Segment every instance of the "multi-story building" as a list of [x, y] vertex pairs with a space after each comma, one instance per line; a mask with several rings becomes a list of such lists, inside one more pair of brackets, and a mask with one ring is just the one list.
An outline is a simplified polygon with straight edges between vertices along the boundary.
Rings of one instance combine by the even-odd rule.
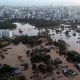
[[0, 38], [4, 37], [8, 37], [9, 38], [13, 37], [13, 32], [9, 30], [5, 29], [7, 30], [2, 29], [1, 31], [0, 29]]

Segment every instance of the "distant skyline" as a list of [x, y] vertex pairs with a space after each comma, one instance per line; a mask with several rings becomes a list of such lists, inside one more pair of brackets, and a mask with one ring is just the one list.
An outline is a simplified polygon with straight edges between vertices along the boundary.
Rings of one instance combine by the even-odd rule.
[[80, 5], [80, 0], [0, 0], [0, 6], [4, 5], [13, 6], [50, 6], [52, 2], [53, 7], [54, 6], [70, 6], [71, 4], [71, 6], [75, 5], [73, 6], [78, 5]]

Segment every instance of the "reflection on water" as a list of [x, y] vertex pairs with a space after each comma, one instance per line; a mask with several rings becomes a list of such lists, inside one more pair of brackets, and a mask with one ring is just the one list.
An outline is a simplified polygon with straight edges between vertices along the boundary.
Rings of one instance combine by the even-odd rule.
[[67, 43], [69, 44], [69, 48], [70, 50], [74, 50], [80, 52], [80, 33], [78, 33], [78, 32], [74, 30], [70, 30], [69, 28], [65, 28], [65, 26], [63, 31], [62, 28], [56, 29], [60, 31], [52, 30], [53, 29], [48, 29], [49, 31], [49, 33], [52, 39], [55, 40], [59, 40], [59, 39], [63, 40]]
[[[59, 40], [59, 39], [63, 40], [67, 43], [68, 43], [70, 47], [69, 48], [70, 50], [74, 50], [80, 52], [80, 33], [79, 33], [75, 30], [71, 29], [69, 26], [65, 26], [63, 27], [52, 29], [48, 29], [49, 33], [49, 34], [53, 40]], [[17, 27], [14, 31], [13, 29], [13, 34], [18, 36], [19, 35], [26, 35], [27, 34], [29, 36], [34, 36], [38, 35], [39, 31], [40, 33], [45, 31], [45, 29], [40, 29], [40, 30], [35, 27], [30, 25], [31, 24], [26, 24], [22, 25], [21, 23], [13, 23], [17, 25]], [[78, 28], [80, 28], [79, 25]]]
[[29, 25], [30, 24], [26, 24], [22, 25], [21, 23], [13, 23], [17, 25], [17, 27], [14, 31], [13, 29], [13, 34], [17, 36], [20, 35], [26, 35], [27, 34], [29, 36], [33, 36], [36, 35], [34, 36], [38, 35], [38, 31], [39, 33], [38, 29], [33, 26]]

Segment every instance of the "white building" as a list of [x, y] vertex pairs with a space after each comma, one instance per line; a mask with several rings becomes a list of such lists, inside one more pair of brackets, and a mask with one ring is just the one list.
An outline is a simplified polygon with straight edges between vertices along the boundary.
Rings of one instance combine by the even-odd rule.
[[13, 32], [7, 29], [6, 30], [2, 29], [0, 31], [0, 38], [4, 37], [8, 37], [9, 38], [13, 37]]

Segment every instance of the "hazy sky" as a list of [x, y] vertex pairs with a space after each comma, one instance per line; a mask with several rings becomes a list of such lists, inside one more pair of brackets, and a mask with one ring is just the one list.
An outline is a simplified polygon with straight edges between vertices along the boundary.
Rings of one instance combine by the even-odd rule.
[[42, 6], [51, 5], [52, 2], [54, 6], [55, 5], [80, 5], [80, 0], [0, 0], [0, 5], [6, 5], [19, 6]]

